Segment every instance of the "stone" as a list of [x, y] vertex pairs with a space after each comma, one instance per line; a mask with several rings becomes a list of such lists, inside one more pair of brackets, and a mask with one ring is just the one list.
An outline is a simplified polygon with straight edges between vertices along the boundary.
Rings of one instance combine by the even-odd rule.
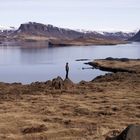
[[58, 77], [53, 79], [52, 82], [52, 87], [54, 87], [56, 89], [62, 89], [63, 87], [63, 80], [59, 75]]
[[129, 125], [126, 129], [121, 132], [118, 136], [112, 137], [107, 136], [106, 139], [107, 140], [140, 140], [140, 125]]

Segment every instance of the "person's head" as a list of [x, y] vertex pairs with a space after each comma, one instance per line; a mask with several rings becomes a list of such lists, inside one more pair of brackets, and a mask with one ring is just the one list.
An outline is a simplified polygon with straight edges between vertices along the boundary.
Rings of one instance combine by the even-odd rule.
[[68, 65], [68, 62], [65, 64]]

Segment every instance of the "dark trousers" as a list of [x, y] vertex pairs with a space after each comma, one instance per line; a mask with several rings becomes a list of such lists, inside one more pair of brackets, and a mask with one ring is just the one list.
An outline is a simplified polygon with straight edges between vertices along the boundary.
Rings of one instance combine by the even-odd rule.
[[68, 79], [68, 72], [70, 71], [66, 70], [66, 79]]

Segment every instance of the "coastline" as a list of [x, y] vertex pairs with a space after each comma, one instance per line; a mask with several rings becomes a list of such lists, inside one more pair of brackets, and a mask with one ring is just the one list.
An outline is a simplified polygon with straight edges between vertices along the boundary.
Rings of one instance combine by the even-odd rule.
[[25, 38], [24, 37], [21, 39], [12, 39], [5, 41], [0, 41], [0, 45], [4, 46], [11, 45], [9, 46], [14, 46], [16, 45], [24, 47], [24, 46], [27, 47], [39, 47], [37, 46], [42, 47], [40, 46], [45, 47], [56, 47], [73, 46], [84, 46], [101, 45], [111, 45], [126, 44], [130, 42], [119, 40], [106, 40], [98, 39], [100, 40], [92, 39], [84, 39], [78, 40], [80, 39], [68, 40], [63, 40], [43, 38], [44, 39], [33, 38], [35, 39]]
[[84, 63], [89, 65], [96, 69], [99, 69], [103, 71], [116, 72], [123, 72], [134, 73], [138, 73], [140, 72], [139, 68], [140, 70], [140, 59], [136, 59], [120, 58], [114, 58], [108, 57], [110, 58], [102, 59], [97, 59], [92, 62]]

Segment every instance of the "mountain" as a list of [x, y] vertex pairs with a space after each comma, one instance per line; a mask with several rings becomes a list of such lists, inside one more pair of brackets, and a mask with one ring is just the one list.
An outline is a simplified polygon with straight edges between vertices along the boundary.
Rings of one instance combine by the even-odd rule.
[[108, 38], [112, 39], [127, 40], [129, 38], [130, 38], [135, 35], [135, 32], [124, 32], [120, 31], [114, 32], [98, 31], [92, 31], [80, 30], [76, 30], [78, 31], [83, 32], [87, 35], [85, 36], [91, 37], [89, 36], [94, 37], [92, 36], [97, 37], [107, 38], [110, 39]]
[[140, 29], [134, 36], [129, 39], [129, 41], [133, 41], [140, 42]]
[[134, 34], [135, 33], [130, 33], [116, 32], [110, 33], [112, 32], [104, 32], [88, 31], [79, 31], [67, 29], [56, 27], [50, 24], [46, 25], [40, 23], [32, 22], [28, 22], [30, 23], [21, 24], [19, 28], [16, 32], [18, 34], [26, 34], [39, 36], [43, 36], [51, 38], [55, 38], [68, 39], [87, 38], [101, 38], [110, 39], [125, 40], [133, 36]]
[[119, 31], [120, 32], [103, 32], [103, 34], [104, 36], [114, 39], [112, 38], [117, 39], [121, 39], [119, 40], [123, 39], [121, 40], [126, 40], [131, 37], [134, 36], [135, 33], [131, 32], [128, 33]]
[[8, 27], [0, 26], [0, 41], [2, 37], [8, 36], [12, 33], [14, 33], [17, 29], [14, 27]]
[[54, 38], [69, 39], [73, 39], [81, 37], [83, 34], [83, 33], [68, 29], [59, 28], [49, 24], [48, 25], [40, 24], [42, 23], [28, 22], [30, 23], [21, 24], [18, 30], [17, 29], [17, 34], [28, 34], [38, 36], [44, 36], [50, 38]]
[[9, 31], [13, 31], [18, 30], [14, 27], [12, 27], [6, 26], [8, 27], [4, 26], [1, 26], [0, 24], [0, 32]]
[[124, 43], [124, 41], [133, 36], [133, 33], [114, 32], [114, 33], [105, 32], [87, 31], [79, 31], [68, 29], [61, 28], [50, 25], [51, 24], [45, 25], [40, 23], [32, 22], [28, 22], [30, 23], [25, 23], [20, 25], [20, 27], [16, 30], [2, 30], [0, 33], [0, 41], [3, 42], [6, 40], [6, 41], [11, 42], [15, 44], [15, 43], [21, 45], [19, 44], [29, 43], [44, 42], [44, 44], [53, 45], [63, 46], [66, 45], [86, 45], [101, 44], [99, 45], [108, 44], [113, 44]]

